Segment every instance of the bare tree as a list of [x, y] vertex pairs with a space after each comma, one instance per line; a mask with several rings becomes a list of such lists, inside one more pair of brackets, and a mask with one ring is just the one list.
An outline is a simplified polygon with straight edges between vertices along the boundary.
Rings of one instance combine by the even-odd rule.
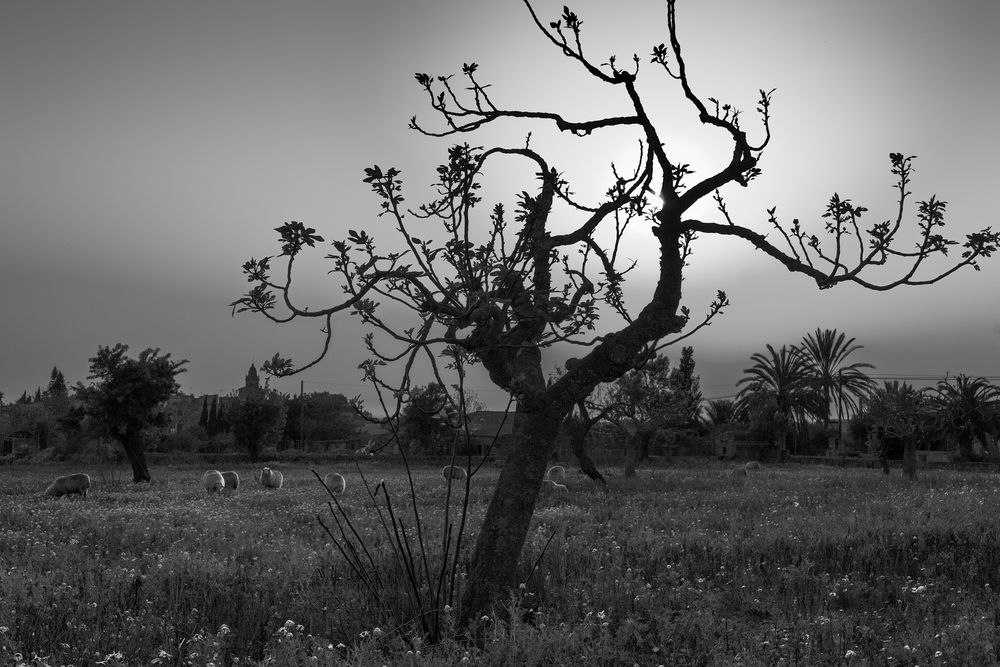
[[[755, 107], [761, 123], [759, 141], [750, 140], [738, 108], [696, 93], [679, 41], [673, 0], [667, 0], [667, 42], [651, 49], [652, 74], [675, 84], [702, 124], [718, 130], [732, 144], [719, 169], [690, 184], [693, 170], [667, 147], [668, 120], [651, 118], [638, 87], [641, 58], [634, 55], [624, 66], [612, 57], [600, 64], [584, 51], [580, 18], [566, 7], [557, 21], [544, 22], [526, 0], [527, 11], [543, 37], [601, 85], [601, 93], [620, 95], [629, 110], [625, 115], [574, 119], [560, 112], [503, 105], [480, 79], [476, 63], [463, 64], [461, 79], [415, 75], [441, 123], [436, 130], [412, 118], [410, 127], [430, 137], [458, 137], [511, 120], [537, 122], [583, 138], [613, 128], [635, 130], [640, 156], [634, 168], [624, 172], [612, 165], [607, 191], [589, 203], [577, 197], [558, 169], [527, 143], [482, 148], [466, 143], [453, 146], [438, 173], [432, 201], [411, 209], [404, 202], [399, 170], [368, 167], [364, 180], [381, 201], [381, 214], [400, 236], [399, 250], [380, 252], [368, 231], [355, 231], [332, 243], [331, 268], [345, 294], [341, 302], [317, 308], [296, 303], [292, 296], [293, 266], [300, 253], [324, 239], [298, 221], [278, 227], [282, 246], [277, 258], [250, 259], [243, 268], [253, 288], [233, 304], [235, 311], [255, 311], [276, 322], [316, 317], [326, 325], [322, 354], [298, 368], [278, 357], [268, 370], [288, 375], [318, 363], [329, 348], [332, 316], [351, 311], [376, 331], [365, 339], [372, 358], [365, 368], [372, 381], [399, 394], [408, 387], [408, 373], [419, 357], [436, 371], [438, 350], [483, 365], [492, 381], [515, 398], [518, 439], [510, 448], [474, 546], [461, 612], [466, 621], [484, 609], [512, 582], [560, 422], [599, 384], [613, 381], [639, 365], [689, 324], [689, 310], [681, 304], [683, 272], [698, 235], [740, 237], [791, 271], [811, 278], [824, 290], [848, 281], [874, 290], [933, 283], [994, 253], [1000, 240], [988, 227], [959, 243], [941, 236], [946, 204], [933, 196], [917, 205], [915, 245], [902, 248], [913, 159], [896, 152], [889, 155], [899, 197], [896, 218], [864, 227], [865, 208], [835, 194], [830, 198], [818, 237], [797, 221], [782, 224], [772, 207], [758, 226], [777, 231], [777, 244], [756, 227], [738, 223], [724, 201], [724, 189], [736, 185], [747, 187], [760, 172], [758, 161], [770, 139], [772, 91], [761, 90]], [[623, 259], [620, 245], [625, 229], [634, 221], [645, 221], [659, 257], [655, 288], [646, 303], [626, 305], [621, 285], [633, 265]], [[480, 214], [482, 173], [496, 163], [511, 173], [520, 167], [538, 179], [532, 191], [519, 194], [513, 217], [497, 202], [488, 216]], [[580, 354], [566, 363], [566, 372], [550, 385], [542, 369], [542, 352], [556, 344], [579, 346]], [[869, 280], [863, 270], [892, 260], [904, 264], [898, 277], [882, 283]], [[962, 255], [951, 267], [929, 276], [918, 270], [958, 244]], [[376, 298], [412, 312], [415, 322], [410, 329], [392, 325]], [[705, 197], [716, 202], [718, 221], [691, 218], [688, 212]], [[403, 364], [401, 384], [388, 385], [375, 371], [393, 362]], [[271, 278], [271, 260], [280, 258], [285, 265], [278, 278]], [[602, 334], [596, 330], [599, 313], [621, 319], [614, 327], [602, 318]], [[432, 221], [440, 224], [443, 236], [425, 235]], [[722, 292], [708, 313], [717, 312], [726, 302]], [[381, 342], [399, 345], [390, 352]]]

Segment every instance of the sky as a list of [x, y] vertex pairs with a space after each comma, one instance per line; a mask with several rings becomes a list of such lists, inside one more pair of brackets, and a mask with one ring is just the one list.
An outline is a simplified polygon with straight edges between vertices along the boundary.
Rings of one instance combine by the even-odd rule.
[[[410, 201], [421, 201], [452, 140], [427, 138], [406, 128], [410, 115], [435, 123], [413, 73], [458, 74], [463, 62], [476, 62], [495, 99], [508, 106], [559, 112], [574, 120], [626, 111], [620, 91], [595, 82], [544, 40], [521, 2], [468, 3], [462, 0], [354, 1], [173, 0], [169, 2], [9, 0], [0, 4], [0, 382], [5, 402], [46, 383], [54, 365], [72, 382], [84, 379], [98, 346], [125, 342], [134, 353], [151, 346], [190, 361], [179, 381], [188, 394], [226, 393], [242, 384], [247, 368], [278, 352], [304, 362], [320, 350], [322, 335], [315, 321], [279, 326], [252, 315], [231, 316], [229, 304], [249, 288], [239, 268], [248, 258], [277, 254], [275, 226], [297, 219], [331, 240], [359, 227], [390, 238], [362, 174], [371, 164], [401, 168]], [[997, 222], [993, 197], [998, 170], [995, 118], [1000, 101], [1000, 4], [987, 0], [851, 0], [840, 2], [678, 0], [680, 35], [694, 91], [751, 110], [760, 88], [773, 89], [772, 141], [760, 164], [764, 174], [747, 188], [724, 192], [735, 221], [767, 233], [766, 207], [776, 206], [783, 221], [798, 218], [817, 232], [824, 205], [834, 191], [869, 209], [869, 222], [891, 218], [895, 203], [888, 153], [917, 155], [913, 201], [935, 195], [948, 202], [949, 233], [954, 239]], [[1000, 375], [1000, 257], [932, 286], [873, 293], [848, 285], [824, 291], [739, 241], [700, 239], [684, 281], [684, 302], [697, 318], [721, 288], [733, 303], [714, 324], [690, 338], [706, 397], [730, 396], [753, 352], [798, 341], [817, 328], [837, 328], [865, 347], [853, 359], [876, 364], [878, 375]], [[584, 49], [596, 59], [642, 57], [639, 86], [676, 162], [689, 162], [703, 175], [729, 158], [720, 134], [701, 127], [672, 82], [647, 63], [651, 47], [667, 40], [664, 3], [652, 0], [612, 3], [590, 0], [572, 5], [583, 21]], [[526, 133], [582, 195], [606, 190], [609, 161], [622, 165], [635, 157], [635, 135], [615, 132], [585, 140], [560, 136], [549, 127], [507, 124], [467, 139], [480, 145], [523, 145]], [[336, 319], [330, 355], [300, 377], [271, 383], [283, 391], [330, 391], [370, 397], [357, 366], [365, 357], [359, 324], [346, 316]], [[649, 231], [636, 227], [623, 242], [639, 264], [625, 291], [637, 311], [652, 285]], [[313, 267], [301, 280], [300, 299], [316, 307], [339, 298], [339, 286]], [[485, 193], [484, 213], [524, 187], [502, 173]], [[507, 396], [473, 373], [471, 383], [487, 407], [503, 407]], [[556, 20], [563, 2], [535, 2], [543, 21]], [[547, 367], [561, 363], [568, 354], [558, 350], [546, 356]], [[750, 112], [743, 122], [751, 134], [760, 128]], [[718, 221], [718, 214], [704, 206], [698, 217]]]

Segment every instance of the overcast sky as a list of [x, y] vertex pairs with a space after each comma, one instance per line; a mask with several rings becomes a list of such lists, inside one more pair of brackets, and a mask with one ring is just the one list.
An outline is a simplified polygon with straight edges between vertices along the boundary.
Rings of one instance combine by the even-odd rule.
[[[303, 221], [331, 240], [359, 227], [378, 232], [377, 202], [361, 181], [363, 168], [375, 164], [402, 168], [410, 201], [420, 201], [450, 142], [418, 136], [406, 127], [410, 115], [434, 122], [412, 73], [451, 74], [473, 60], [495, 99], [509, 106], [560, 112], [575, 120], [624, 110], [620, 92], [590, 79], [539, 35], [522, 3], [453, 0], [265, 2], [256, 0], [87, 1], [9, 0], [0, 4], [0, 388], [6, 401], [46, 383], [54, 365], [72, 382], [83, 379], [97, 346], [126, 342], [134, 353], [151, 346], [191, 360], [182, 387], [191, 394], [226, 392], [240, 385], [248, 366], [279, 352], [305, 361], [320, 348], [317, 323], [280, 327], [249, 315], [232, 318], [227, 305], [248, 289], [239, 269], [245, 259], [278, 252], [273, 228], [288, 220]], [[701, 94], [752, 110], [759, 88], [775, 88], [772, 144], [760, 162], [765, 174], [745, 190], [726, 191], [735, 220], [767, 233], [765, 207], [817, 227], [825, 204], [834, 190], [869, 208], [869, 224], [892, 216], [895, 204], [888, 153], [917, 155], [914, 200], [936, 195], [948, 202], [949, 230], [955, 238], [996, 222], [996, 114], [1000, 104], [1000, 4], [992, 1], [862, 0], [834, 2], [679, 0], [678, 19], [692, 85]], [[1000, 374], [1000, 259], [931, 286], [871, 294], [847, 285], [826, 292], [737, 241], [698, 243], [685, 284], [685, 302], [697, 317], [721, 288], [733, 304], [713, 326], [690, 339], [706, 396], [730, 395], [751, 354], [769, 344], [795, 343], [815, 328], [840, 328], [866, 347], [856, 358], [877, 364], [879, 374]], [[667, 40], [663, 2], [651, 0], [612, 3], [590, 0], [571, 6], [583, 20], [585, 48], [599, 62], [616, 53], [620, 63], [641, 55], [640, 83], [676, 162], [689, 162], [703, 174], [729, 158], [719, 133], [700, 129], [672, 82], [647, 63], [651, 46]], [[632, 136], [597, 137], [592, 145], [526, 125], [509, 125], [469, 141], [519, 146], [532, 128], [551, 163], [567, 173], [579, 194], [604, 192], [610, 160], [623, 164], [635, 151]], [[330, 359], [305, 374], [306, 389], [365, 394], [356, 365], [364, 358], [359, 326], [345, 318], [337, 321]], [[627, 290], [637, 308], [650, 286], [649, 230], [636, 229], [625, 241], [641, 267]], [[340, 296], [335, 284], [304, 280], [302, 297], [318, 306]], [[485, 403], [502, 408], [503, 396], [482, 381], [477, 388]], [[556, 19], [563, 3], [536, 2], [545, 21]], [[515, 191], [486, 191], [484, 203], [511, 202]], [[275, 386], [297, 392], [298, 377]], [[749, 113], [744, 127], [759, 129]]]

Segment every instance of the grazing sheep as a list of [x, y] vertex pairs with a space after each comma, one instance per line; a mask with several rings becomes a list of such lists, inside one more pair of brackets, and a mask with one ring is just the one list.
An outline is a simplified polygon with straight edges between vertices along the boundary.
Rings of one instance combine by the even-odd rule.
[[259, 479], [262, 486], [271, 489], [280, 489], [283, 484], [283, 477], [282, 472], [265, 467], [261, 472]]
[[551, 479], [544, 479], [541, 488], [542, 493], [548, 495], [554, 493], [568, 492], [568, 488], [563, 484], [557, 482]]
[[70, 475], [59, 477], [45, 490], [45, 494], [58, 497], [63, 495], [74, 494], [79, 494], [85, 498], [90, 487], [91, 483], [89, 475], [82, 473], [77, 473]]
[[323, 481], [327, 488], [333, 493], [338, 495], [343, 493], [346, 488], [346, 480], [340, 473], [332, 472], [324, 476]]
[[240, 478], [237, 472], [233, 471], [226, 471], [221, 473], [221, 474], [225, 482], [225, 488], [236, 490], [240, 484]]
[[548, 469], [545, 475], [545, 479], [565, 484], [566, 479], [566, 472], [564, 467], [560, 465], [554, 465]]
[[467, 472], [464, 468], [460, 466], [448, 465], [443, 468], [442, 472], [444, 479], [463, 480], [467, 477]]
[[761, 470], [762, 467], [760, 463], [756, 461], [750, 461], [744, 465], [746, 471], [755, 470]]
[[746, 483], [748, 474], [746, 467], [740, 467], [731, 471], [730, 476], [731, 481], [734, 486], [741, 487]]
[[219, 492], [226, 487], [226, 482], [222, 474], [217, 470], [210, 470], [205, 472], [202, 479], [203, 486], [209, 494]]

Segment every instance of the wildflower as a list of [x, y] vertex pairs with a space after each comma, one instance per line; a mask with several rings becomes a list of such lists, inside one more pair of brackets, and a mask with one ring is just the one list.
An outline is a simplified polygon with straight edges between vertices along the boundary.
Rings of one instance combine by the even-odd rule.
[[597, 618], [603, 621], [606, 617], [606, 613], [603, 609], [597, 613]]
[[487, 615], [483, 615], [480, 620], [483, 622], [489, 621], [490, 619], [491, 618]]
[[347, 647], [342, 643], [338, 643], [336, 647], [338, 649], [344, 649]]
[[218, 634], [223, 635], [225, 635], [231, 632], [231, 630], [228, 625], [224, 624], [220, 625], [218, 630]]
[[857, 654], [853, 649], [849, 649], [845, 654], [845, 659], [849, 659], [851, 658], [856, 657]]
[[444, 612], [446, 613], [450, 613], [452, 611], [452, 607], [451, 606], [446, 604], [444, 608]]
[[372, 636], [377, 638], [383, 634], [381, 628], [377, 627], [375, 627], [372, 632]]

